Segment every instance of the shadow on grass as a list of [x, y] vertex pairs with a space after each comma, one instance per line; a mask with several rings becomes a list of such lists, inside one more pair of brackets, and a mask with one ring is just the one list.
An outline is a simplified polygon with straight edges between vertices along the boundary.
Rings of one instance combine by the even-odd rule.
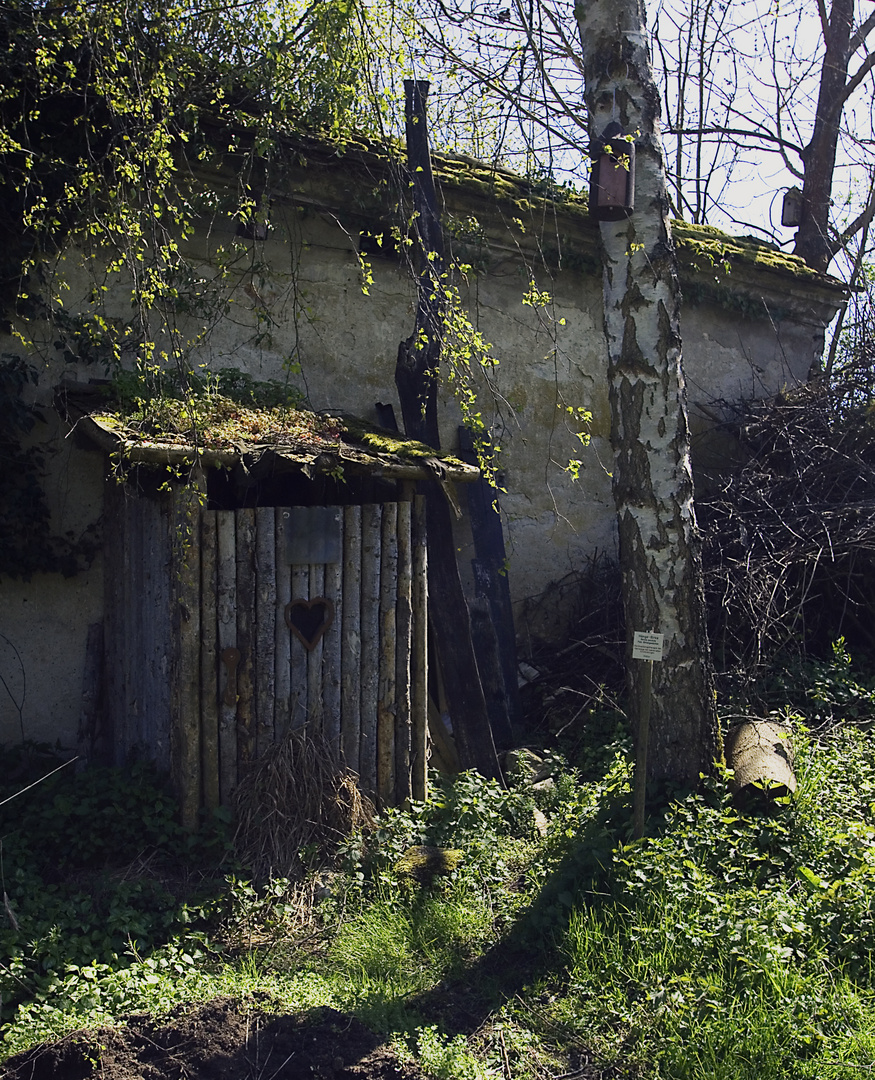
[[[613, 897], [609, 868], [615, 848], [631, 838], [632, 815], [629, 792], [618, 792], [603, 800], [597, 812], [567, 844], [567, 849], [534, 898], [500, 940], [484, 954], [426, 991], [410, 994], [399, 1000], [378, 992], [363, 1002], [357, 1013], [363, 1021], [387, 1031], [408, 1031], [421, 1023], [436, 1023], [446, 1035], [471, 1034], [485, 1023], [490, 1015], [507, 1002], [543, 983], [545, 991], [555, 992], [565, 979], [564, 939], [574, 910], [583, 903], [600, 904]], [[653, 813], [648, 822], [648, 836], [660, 833], [665, 825], [662, 800], [652, 806]]]

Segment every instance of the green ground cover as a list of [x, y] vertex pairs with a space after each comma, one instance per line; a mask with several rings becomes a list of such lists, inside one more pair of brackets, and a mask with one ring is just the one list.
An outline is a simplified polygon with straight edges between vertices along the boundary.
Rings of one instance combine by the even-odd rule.
[[[296, 872], [254, 883], [234, 860], [225, 822], [213, 821], [194, 839], [176, 827], [172, 801], [149, 771], [75, 773], [68, 768], [0, 807], [3, 904], [0, 951], [3, 1056], [73, 1030], [224, 994], [263, 1002], [266, 1009], [304, 1010], [323, 1005], [352, 1013], [410, 1053], [439, 1080], [542, 1078], [572, 1071], [584, 1060], [615, 1068], [617, 1076], [648, 1078], [835, 1078], [865, 1075], [875, 1058], [875, 748], [866, 718], [872, 696], [837, 652], [835, 664], [819, 667], [789, 714], [799, 787], [795, 797], [764, 812], [741, 813], [731, 802], [725, 777], [707, 780], [697, 793], [678, 793], [667, 811], [652, 814], [645, 839], [632, 843], [628, 755], [622, 750], [599, 756], [589, 744], [552, 757], [552, 784], [517, 783], [506, 791], [472, 773], [434, 784], [430, 802], [382, 815], [372, 832], [347, 838], [329, 864], [314, 849], [303, 852]], [[421, 843], [462, 852], [455, 869], [420, 882], [405, 869], [404, 852]], [[7, 755], [5, 798], [45, 769], [48, 762], [33, 748]], [[836, 710], [842, 700], [854, 703], [853, 722], [843, 722]]]

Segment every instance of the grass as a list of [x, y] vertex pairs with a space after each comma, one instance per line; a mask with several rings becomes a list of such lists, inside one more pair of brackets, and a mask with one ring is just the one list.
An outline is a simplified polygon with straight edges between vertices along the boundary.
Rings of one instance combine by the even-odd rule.
[[[827, 736], [815, 738], [795, 719], [798, 794], [769, 815], [739, 813], [719, 777], [651, 819], [645, 840], [630, 842], [629, 765], [618, 755], [599, 780], [584, 782], [570, 765], [558, 773], [555, 787], [536, 796], [550, 824], [545, 836], [535, 830], [535, 799], [523, 785], [508, 793], [472, 774], [438, 786], [430, 803], [383, 815], [370, 835], [351, 837], [331, 868], [307, 869], [298, 880], [274, 879], [257, 888], [219, 859], [210, 876], [184, 878], [178, 868], [194, 859], [153, 777], [63, 779], [34, 790], [27, 812], [2, 823], [7, 925], [0, 934], [4, 1053], [135, 1012], [165, 1013], [176, 1004], [222, 995], [258, 998], [267, 1008], [295, 1010], [324, 1005], [352, 1012], [412, 1053], [437, 1080], [544, 1079], [591, 1061], [624, 1077], [733, 1080], [830, 1079], [866, 1075], [875, 1059], [875, 746], [859, 725], [834, 725]], [[459, 868], [422, 886], [401, 872], [402, 852], [420, 842], [450, 846], [465, 852]], [[83, 865], [104, 882], [100, 926], [75, 899]], [[88, 820], [62, 880], [49, 880], [72, 822]], [[126, 830], [122, 822], [147, 799], [149, 827]], [[222, 851], [216, 838], [196, 855], [202, 866]], [[110, 859], [131, 856], [126, 875]]]

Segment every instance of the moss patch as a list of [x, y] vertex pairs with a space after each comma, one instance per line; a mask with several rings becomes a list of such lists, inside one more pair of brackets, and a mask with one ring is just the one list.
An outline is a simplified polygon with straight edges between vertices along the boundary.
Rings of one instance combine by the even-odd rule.
[[248, 450], [261, 447], [279, 447], [320, 452], [336, 451], [341, 444], [357, 446], [378, 455], [385, 455], [412, 462], [435, 458], [453, 465], [462, 465], [457, 459], [437, 451], [423, 443], [380, 428], [356, 417], [312, 412], [291, 401], [281, 404], [258, 404], [275, 385], [246, 382], [244, 395], [221, 393], [196, 385], [183, 392], [165, 387], [160, 394], [144, 380], [139, 394], [132, 392], [133, 377], [127, 372], [124, 382], [124, 392], [117, 401], [109, 401], [90, 413], [93, 418], [128, 440], [166, 446], [194, 446], [217, 451]]
[[679, 253], [686, 262], [695, 264], [699, 268], [737, 262], [790, 273], [796, 276], [811, 279], [826, 279], [826, 275], [822, 275], [810, 267], [799, 257], [784, 252], [772, 245], [751, 237], [732, 237], [711, 226], [692, 225], [682, 221], [673, 221], [672, 230]]

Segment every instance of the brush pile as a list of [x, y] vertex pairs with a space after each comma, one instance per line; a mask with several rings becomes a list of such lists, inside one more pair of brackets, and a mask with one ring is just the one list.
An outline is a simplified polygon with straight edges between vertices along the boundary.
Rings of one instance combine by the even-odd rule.
[[719, 491], [696, 504], [705, 539], [704, 557], [713, 644], [752, 670], [774, 649], [801, 642], [818, 649], [845, 634], [874, 647], [875, 552], [875, 375], [868, 361], [852, 364], [828, 380], [815, 380], [768, 400], [720, 406], [737, 449], [738, 468], [724, 475]]
[[373, 824], [373, 805], [359, 791], [356, 775], [339, 764], [325, 740], [305, 726], [290, 731], [261, 757], [238, 786], [235, 798], [235, 818], [238, 823], [235, 839], [236, 853], [260, 881], [278, 875], [292, 880], [301, 876], [305, 867], [300, 857], [301, 852], [317, 853], [328, 858], [342, 839]]

